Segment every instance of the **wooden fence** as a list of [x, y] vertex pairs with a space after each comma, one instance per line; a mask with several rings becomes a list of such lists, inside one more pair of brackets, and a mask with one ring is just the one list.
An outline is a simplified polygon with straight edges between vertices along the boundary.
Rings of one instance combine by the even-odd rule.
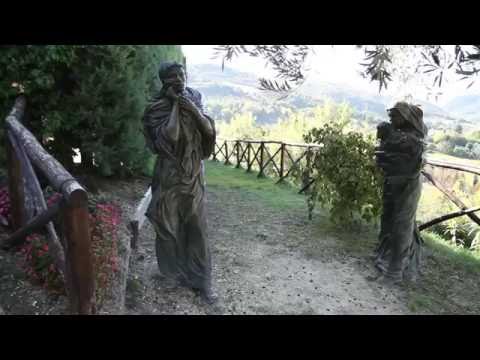
[[[217, 139], [211, 159], [215, 161], [221, 161], [226, 165], [233, 165], [237, 168], [244, 168], [247, 172], [258, 171], [258, 177], [267, 176], [277, 179], [277, 183], [282, 182], [302, 168], [309, 168], [315, 151], [321, 146], [317, 144], [302, 144], [273, 141], [247, 140], [237, 140]], [[480, 218], [474, 213], [480, 211], [480, 207], [469, 208], [446, 186], [432, 176], [428, 169], [424, 168], [422, 174], [426, 180], [438, 189], [459, 208], [459, 210], [431, 220], [419, 226], [420, 231], [430, 227], [441, 222], [461, 216], [467, 216], [480, 226]], [[426, 164], [432, 167], [438, 167], [480, 175], [480, 168], [466, 165], [434, 160], [427, 157]], [[299, 193], [303, 192], [313, 184], [314, 178], [302, 178]]]
[[[48, 231], [48, 250], [65, 282], [71, 312], [79, 314], [91, 314], [95, 312], [94, 288], [94, 277], [92, 256], [87, 193], [67, 170], [43, 148], [30, 131], [22, 125], [22, 121], [26, 106], [26, 100], [24, 96], [20, 96], [16, 100], [14, 107], [5, 122], [7, 159], [8, 165], [9, 192], [11, 199], [12, 222], [15, 232], [2, 242], [2, 247], [11, 248], [22, 244], [25, 240], [26, 236], [43, 227]], [[48, 208], [38, 179], [35, 170], [39, 171], [48, 181], [51, 187], [63, 196], [61, 200]], [[61, 223], [58, 236], [52, 221], [58, 214]]]

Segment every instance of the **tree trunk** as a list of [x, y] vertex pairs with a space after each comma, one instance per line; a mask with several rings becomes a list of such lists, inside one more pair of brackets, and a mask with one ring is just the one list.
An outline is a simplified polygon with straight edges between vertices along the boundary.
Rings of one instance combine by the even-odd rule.
[[88, 173], [89, 172], [94, 168], [93, 159], [93, 153], [89, 151], [83, 150], [81, 150], [81, 167], [84, 171]]

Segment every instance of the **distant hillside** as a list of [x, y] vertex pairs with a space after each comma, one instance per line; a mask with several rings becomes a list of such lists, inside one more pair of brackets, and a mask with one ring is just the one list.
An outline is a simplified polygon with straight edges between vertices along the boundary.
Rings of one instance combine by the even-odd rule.
[[446, 105], [445, 109], [455, 116], [469, 120], [478, 121], [476, 122], [480, 123], [480, 95], [466, 95], [464, 96], [459, 96], [455, 98]]
[[[285, 106], [300, 109], [322, 104], [327, 98], [337, 102], [348, 102], [355, 110], [359, 118], [367, 116], [379, 119], [387, 119], [386, 109], [394, 104], [394, 99], [376, 94], [369, 94], [353, 88], [345, 84], [336, 84], [323, 81], [317, 77], [311, 76], [305, 84], [294, 94], [281, 102]], [[188, 68], [189, 82], [192, 86], [197, 88], [204, 94], [206, 99], [219, 99], [227, 97], [231, 100], [235, 98], [237, 102], [249, 101], [275, 106], [272, 96], [258, 89], [257, 75], [228, 68], [221, 72], [221, 65], [203, 64], [205, 65], [193, 65]], [[480, 113], [480, 97], [463, 96], [455, 99], [447, 106], [443, 108], [429, 102], [415, 99], [414, 102], [421, 105], [423, 109], [426, 123], [431, 128], [452, 128], [459, 124], [467, 128], [473, 127], [475, 123], [475, 114]], [[259, 122], [272, 122], [276, 118], [270, 114], [269, 116], [257, 118]]]
[[220, 83], [226, 85], [230, 85], [245, 86], [255, 88], [258, 82], [255, 74], [242, 72], [226, 67], [222, 71], [220, 62], [218, 65], [212, 64], [191, 65], [187, 69], [189, 82], [202, 85], [200, 84]]

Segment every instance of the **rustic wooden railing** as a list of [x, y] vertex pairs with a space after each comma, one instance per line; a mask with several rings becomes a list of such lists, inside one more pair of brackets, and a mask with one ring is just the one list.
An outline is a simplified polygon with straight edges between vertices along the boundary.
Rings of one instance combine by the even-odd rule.
[[[309, 168], [312, 156], [321, 145], [315, 144], [307, 144], [289, 143], [274, 141], [246, 140], [231, 140], [218, 138], [211, 159], [215, 161], [222, 161], [226, 165], [233, 165], [238, 168], [244, 168], [248, 172], [254, 170], [258, 172], [258, 177], [267, 176], [278, 178], [277, 183], [283, 182], [288, 177], [301, 167]], [[480, 211], [480, 207], [469, 208], [450, 190], [440, 181], [434, 178], [429, 170], [425, 168], [422, 173], [426, 180], [438, 189], [461, 210], [456, 211], [431, 220], [419, 226], [420, 231], [447, 220], [462, 216], [467, 216], [480, 226], [480, 218], [474, 213]], [[426, 165], [433, 167], [443, 168], [480, 175], [480, 168], [471, 166], [434, 160], [426, 157]], [[303, 178], [299, 193], [305, 192], [312, 184], [314, 180], [310, 178]]]
[[[8, 165], [9, 192], [11, 199], [12, 221], [15, 232], [2, 242], [2, 247], [9, 248], [20, 245], [24, 242], [27, 235], [40, 228], [46, 226], [48, 233], [49, 252], [64, 279], [69, 300], [71, 313], [90, 314], [95, 313], [94, 287], [94, 274], [93, 269], [87, 193], [67, 170], [43, 148], [30, 131], [22, 125], [22, 121], [26, 106], [26, 100], [24, 96], [20, 96], [16, 100], [14, 107], [5, 122], [7, 159]], [[54, 190], [62, 194], [62, 199], [48, 209], [39, 182], [34, 169], [42, 173]], [[52, 220], [58, 215], [60, 220], [60, 237], [57, 236]]]
[[287, 143], [276, 141], [236, 140], [228, 140], [218, 139], [211, 159], [217, 161], [222, 161], [227, 165], [235, 165], [238, 169], [243, 165], [247, 172], [258, 171], [258, 177], [269, 176], [278, 178], [277, 183], [282, 182], [292, 175], [294, 171], [300, 169], [301, 162], [305, 162], [307, 167], [314, 150], [320, 146], [317, 144], [307, 144]]

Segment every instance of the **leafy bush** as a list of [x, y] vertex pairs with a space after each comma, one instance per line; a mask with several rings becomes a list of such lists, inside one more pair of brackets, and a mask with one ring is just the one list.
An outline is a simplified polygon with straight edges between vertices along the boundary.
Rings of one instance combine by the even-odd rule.
[[367, 222], [374, 220], [380, 215], [382, 203], [382, 175], [376, 165], [374, 156], [375, 146], [373, 138], [369, 136], [365, 137], [358, 133], [352, 132], [344, 132], [345, 124], [337, 123], [332, 123], [310, 130], [303, 139], [308, 143], [314, 143], [321, 146], [313, 153], [311, 168], [304, 168], [304, 177], [306, 172], [314, 181], [308, 192], [308, 206], [310, 217], [317, 201], [323, 206], [329, 206], [331, 218], [335, 223], [353, 223], [354, 215], [358, 215]]
[[450, 242], [454, 245], [473, 250], [480, 249], [480, 227], [474, 223], [467, 217], [461, 217], [449, 220], [443, 223], [438, 224], [432, 227], [431, 231], [441, 236], [446, 241]]
[[27, 237], [25, 242], [20, 249], [20, 251], [23, 257], [23, 267], [29, 279], [36, 284], [41, 285], [51, 292], [65, 294], [65, 285], [59, 271], [54, 264], [54, 260], [49, 252], [49, 248], [45, 234], [34, 233], [28, 236]]
[[451, 155], [456, 156], [462, 158], [470, 158], [471, 156], [470, 152], [469, 151], [466, 147], [459, 146], [455, 146], [453, 150]]

